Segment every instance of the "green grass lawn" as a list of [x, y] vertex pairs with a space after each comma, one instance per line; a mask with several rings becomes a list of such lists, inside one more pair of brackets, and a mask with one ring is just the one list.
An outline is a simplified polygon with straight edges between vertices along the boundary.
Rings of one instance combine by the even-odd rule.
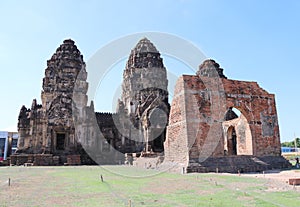
[[[118, 207], [127, 206], [145, 206], [229, 206], [300, 206], [300, 195], [299, 191], [293, 189], [277, 190], [272, 191], [269, 187], [270, 183], [267, 179], [252, 178], [236, 175], [210, 174], [190, 174], [184, 175], [169, 173], [158, 173], [153, 170], [146, 170], [132, 167], [120, 166], [79, 166], [77, 167], [4, 167], [0, 168], [0, 180], [1, 192], [0, 197], [1, 201], [0, 206], [114, 206]], [[11, 177], [11, 186], [9, 187], [7, 181]], [[104, 182], [101, 182], [100, 175], [104, 177]]]

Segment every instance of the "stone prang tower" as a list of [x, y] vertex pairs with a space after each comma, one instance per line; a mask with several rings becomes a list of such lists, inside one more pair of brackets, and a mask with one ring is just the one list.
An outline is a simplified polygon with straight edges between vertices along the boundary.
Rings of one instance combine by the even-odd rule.
[[[76, 154], [79, 144], [77, 141], [73, 119], [73, 112], [74, 108], [80, 110], [87, 106], [87, 98], [86, 94], [88, 87], [86, 80], [87, 74], [83, 57], [72, 40], [68, 39], [63, 42], [57, 49], [49, 61], [47, 61], [47, 66], [43, 80], [43, 84], [41, 96], [42, 101], [42, 105], [37, 105], [35, 98], [32, 103], [31, 109], [27, 109], [24, 105], [21, 109], [19, 117], [18, 128], [19, 134], [18, 151], [31, 154], [42, 153], [58, 155]], [[76, 98], [74, 98], [74, 90], [76, 84]]]
[[122, 113], [129, 118], [130, 122], [125, 123], [125, 136], [134, 141], [138, 151], [151, 152], [149, 151], [159, 152], [163, 152], [163, 143], [165, 139], [166, 127], [169, 113], [168, 92], [167, 88], [168, 83], [166, 70], [159, 52], [151, 42], [146, 38], [142, 38], [131, 52], [123, 74], [122, 95], [121, 100], [119, 103], [119, 113]]

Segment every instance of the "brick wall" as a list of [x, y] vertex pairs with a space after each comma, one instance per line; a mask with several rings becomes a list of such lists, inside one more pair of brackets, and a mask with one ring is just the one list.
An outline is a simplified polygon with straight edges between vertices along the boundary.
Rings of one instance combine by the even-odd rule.
[[[225, 114], [229, 107], [234, 107], [240, 110], [244, 117], [238, 124], [243, 125], [246, 130], [244, 137], [239, 137], [240, 145], [238, 151], [241, 154], [245, 154], [259, 156], [273, 155], [280, 156], [280, 144], [279, 129], [274, 94], [270, 94], [264, 90], [255, 82], [240, 81], [214, 77], [204, 77], [188, 75], [183, 75], [177, 81], [171, 108], [167, 133], [167, 139], [165, 143], [165, 159], [167, 160], [185, 163], [192, 159], [204, 160], [209, 157], [213, 157], [224, 156], [224, 132], [222, 126]], [[237, 129], [242, 135], [243, 126]]]
[[173, 162], [180, 163], [184, 166], [187, 166], [188, 162], [188, 144], [187, 142], [188, 138], [187, 133], [187, 129], [185, 103], [185, 96], [183, 88], [184, 88], [184, 82], [181, 76], [177, 81], [173, 99], [171, 107], [170, 115], [169, 124], [167, 128], [167, 133], [166, 140], [164, 144], [165, 162]]

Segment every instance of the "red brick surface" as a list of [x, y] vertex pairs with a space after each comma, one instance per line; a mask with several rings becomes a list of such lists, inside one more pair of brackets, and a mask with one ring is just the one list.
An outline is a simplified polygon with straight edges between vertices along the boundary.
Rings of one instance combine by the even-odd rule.
[[[252, 137], [252, 141], [247, 143], [252, 143], [253, 155], [258, 156], [280, 156], [280, 141], [276, 107], [274, 94], [270, 94], [263, 89], [255, 82], [241, 81], [207, 77], [203, 77], [190, 75], [183, 75], [178, 80], [175, 89], [175, 95], [172, 102], [170, 114], [169, 124], [167, 132], [167, 139], [165, 143], [166, 160], [176, 161], [180, 161], [180, 156], [188, 154], [188, 159], [193, 159], [212, 156], [224, 156], [223, 150], [224, 138], [222, 128], [222, 124], [226, 110], [230, 107], [234, 107], [240, 110], [247, 120], [249, 125]], [[183, 160], [187, 160], [186, 156]]]

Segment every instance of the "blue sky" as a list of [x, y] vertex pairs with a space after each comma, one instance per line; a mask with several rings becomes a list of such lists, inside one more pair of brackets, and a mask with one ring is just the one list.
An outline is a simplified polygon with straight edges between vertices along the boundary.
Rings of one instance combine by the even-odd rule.
[[[117, 1], [94, 1], [90, 0], [56, 1], [15, 1], [0, 1], [0, 61], [1, 79], [0, 83], [1, 95], [0, 130], [16, 130], [17, 119], [20, 108], [24, 103], [29, 108], [33, 98], [37, 98], [40, 104], [40, 95], [46, 62], [52, 55], [65, 38], [72, 38], [84, 56], [86, 63], [97, 50], [110, 42], [123, 36], [139, 32], [152, 31], [174, 34], [192, 42], [208, 57], [214, 59], [220, 64], [228, 78], [232, 79], [258, 81], [259, 85], [271, 93], [275, 93], [282, 141], [292, 139], [294, 135], [300, 136], [299, 118], [300, 114], [298, 105], [300, 101], [298, 80], [300, 73], [298, 68], [300, 27], [300, 2], [295, 0], [288, 1], [270, 0], [261, 1], [256, 0], [235, 1], [231, 0], [191, 1], [187, 0]], [[182, 73], [188, 73], [187, 69], [171, 60], [168, 62], [166, 56], [165, 67], [182, 67]], [[115, 72], [121, 74], [117, 77], [121, 82], [123, 66], [122, 62], [115, 66]], [[111, 108], [111, 101], [108, 105], [98, 105], [99, 110], [106, 111]]]

